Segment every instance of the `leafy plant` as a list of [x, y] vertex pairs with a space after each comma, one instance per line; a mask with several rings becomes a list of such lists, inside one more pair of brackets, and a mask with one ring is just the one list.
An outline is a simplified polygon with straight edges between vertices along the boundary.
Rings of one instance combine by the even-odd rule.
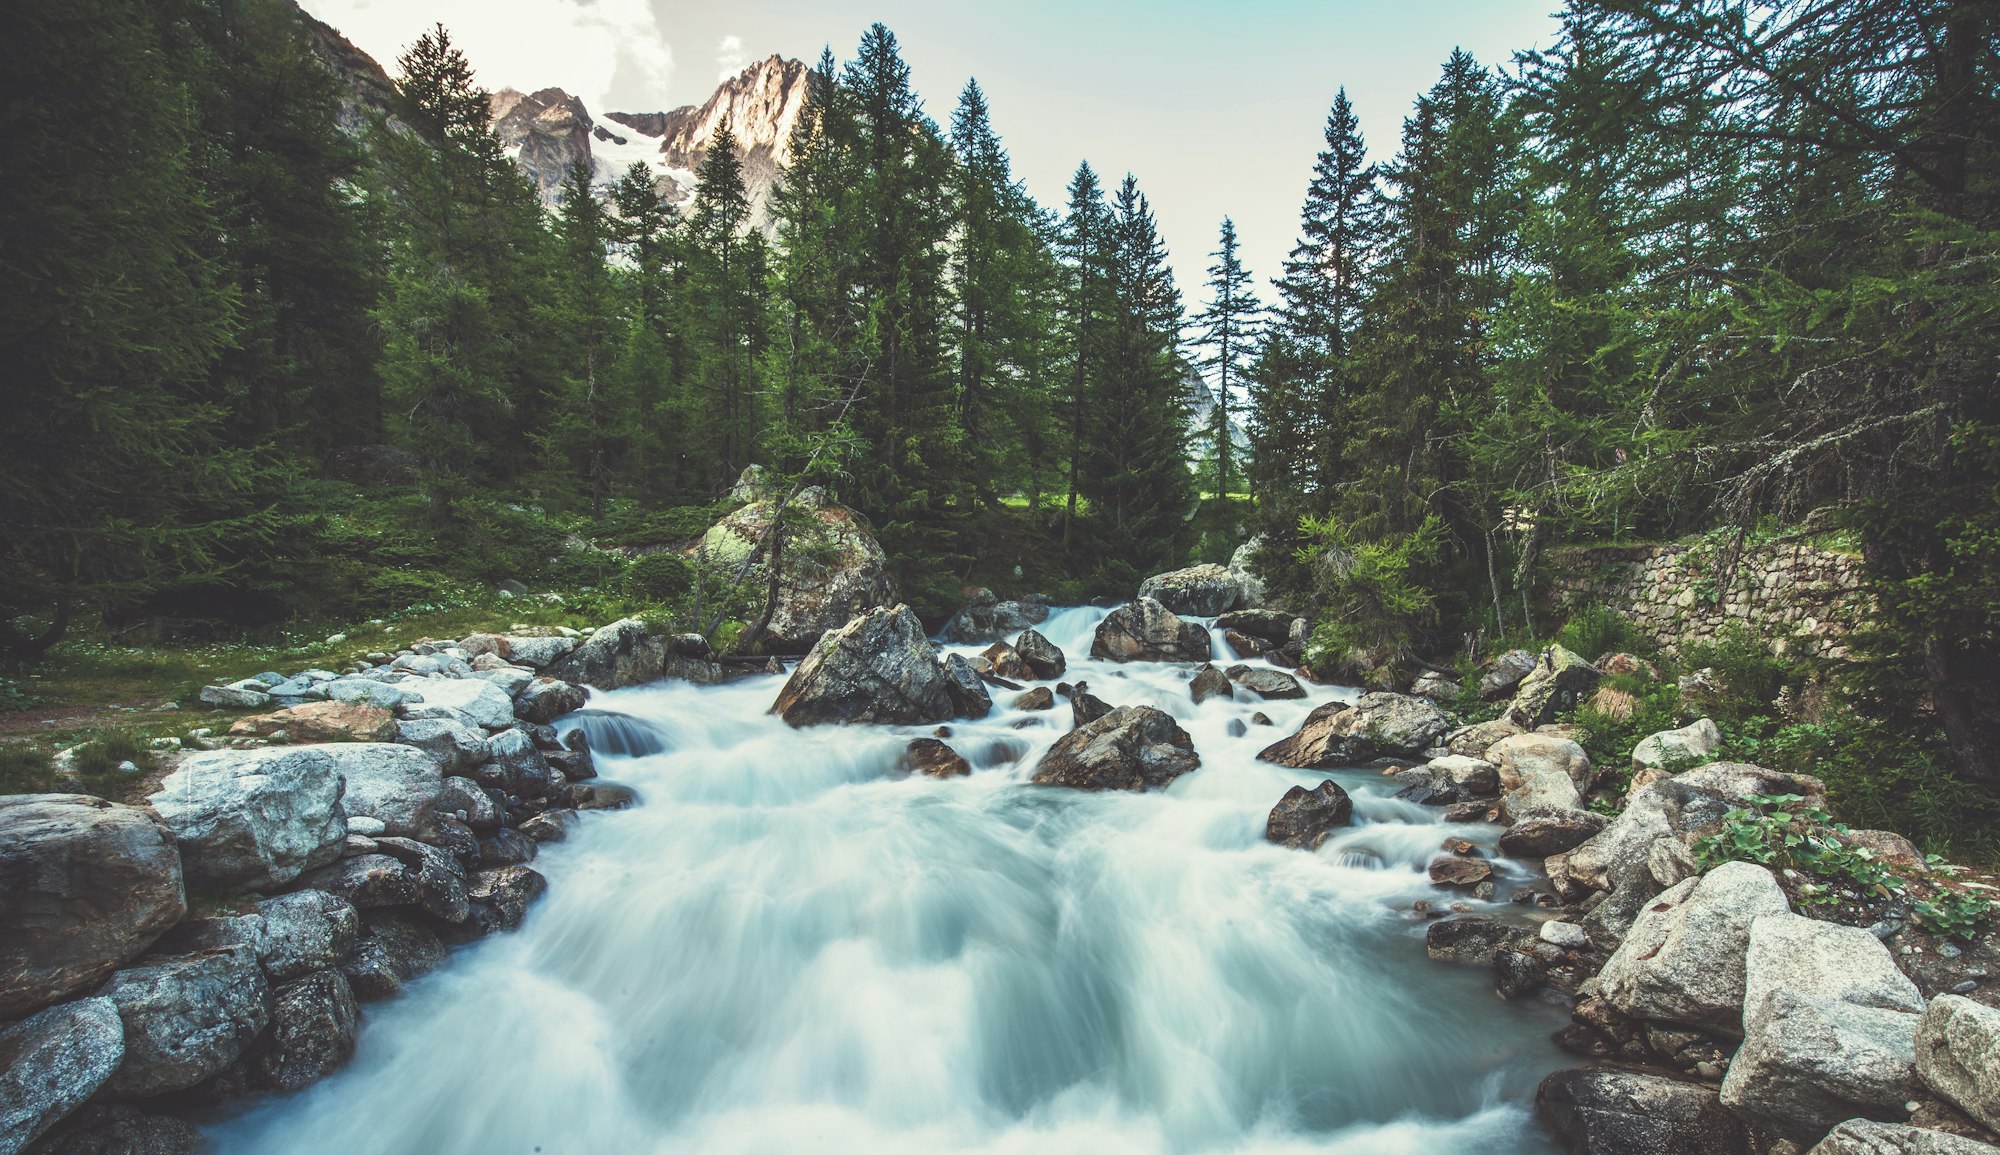
[[1556, 634], [1555, 641], [1591, 662], [1605, 653], [1620, 652], [1649, 653], [1653, 647], [1628, 619], [1604, 606], [1589, 604], [1578, 611]]
[[[1718, 832], [1696, 842], [1695, 859], [1705, 869], [1736, 860], [1801, 871], [1824, 881], [1848, 883], [1884, 898], [1905, 890], [1907, 883], [1876, 860], [1869, 848], [1849, 844], [1844, 838], [1851, 830], [1822, 809], [1803, 805], [1805, 797], [1795, 794], [1752, 796], [1749, 806], [1728, 811]], [[1814, 904], [1836, 901], [1838, 897], [1823, 887], [1815, 887], [1801, 897]]]
[[2000, 924], [2000, 903], [1968, 891], [1939, 887], [1930, 898], [1917, 901], [1913, 906], [1913, 917], [1926, 929], [1941, 936], [1970, 939], [1987, 929]]

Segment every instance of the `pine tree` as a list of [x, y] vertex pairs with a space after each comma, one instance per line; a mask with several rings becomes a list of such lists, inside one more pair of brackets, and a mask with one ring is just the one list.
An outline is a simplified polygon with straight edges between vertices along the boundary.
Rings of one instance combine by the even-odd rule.
[[1202, 329], [1193, 344], [1210, 351], [1198, 364], [1207, 372], [1215, 398], [1207, 434], [1216, 464], [1216, 499], [1225, 510], [1231, 500], [1234, 396], [1243, 383], [1262, 326], [1261, 309], [1251, 288], [1252, 276], [1242, 265], [1233, 221], [1226, 216], [1222, 222], [1218, 249], [1210, 254], [1217, 262], [1208, 268], [1210, 300], [1195, 321]]
[[1102, 370], [1103, 344], [1109, 328], [1112, 245], [1112, 219], [1096, 175], [1087, 162], [1080, 164], [1067, 189], [1067, 208], [1057, 245], [1065, 273], [1064, 341], [1067, 379], [1061, 402], [1066, 426], [1067, 484], [1063, 538], [1065, 552], [1075, 545], [1082, 483], [1082, 465], [1088, 449], [1086, 421]]
[[542, 333], [560, 345], [561, 376], [546, 428], [536, 431], [555, 490], [575, 489], [586, 494], [591, 517], [602, 518], [632, 425], [616, 355], [623, 318], [619, 294], [607, 263], [613, 225], [593, 186], [591, 166], [586, 159], [575, 164], [562, 183], [555, 229], [559, 251], [550, 303], [543, 315]]
[[700, 397], [691, 408], [702, 414], [706, 445], [698, 480], [710, 492], [727, 485], [749, 462], [760, 432], [757, 369], [764, 354], [768, 333], [766, 283], [768, 260], [761, 233], [750, 228], [751, 210], [735, 136], [725, 124], [717, 130], [698, 173], [687, 244], [688, 274], [681, 291], [688, 300], [684, 310], [694, 348], [689, 377]]

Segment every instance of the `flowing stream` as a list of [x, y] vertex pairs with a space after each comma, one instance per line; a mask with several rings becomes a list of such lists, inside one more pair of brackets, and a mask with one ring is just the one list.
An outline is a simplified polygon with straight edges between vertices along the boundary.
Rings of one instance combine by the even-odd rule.
[[[766, 712], [781, 683], [770, 675], [715, 688], [670, 683], [597, 695], [591, 713], [566, 722], [591, 728], [603, 775], [640, 791], [639, 809], [592, 815], [537, 863], [552, 885], [519, 932], [471, 946], [394, 1001], [369, 1007], [355, 1060], [343, 1071], [295, 1097], [267, 1100], [209, 1130], [223, 1155], [579, 1155], [1016, 1152], [1024, 1155], [1229, 1152], [1550, 1152], [1526, 1105], [1540, 1076], [1564, 1063], [1546, 1037], [1564, 1015], [1536, 999], [1501, 1002], [1487, 972], [1428, 962], [1413, 900], [1451, 901], [1423, 873], [1447, 832], [1491, 845], [1496, 827], [1440, 825], [1438, 810], [1392, 800], [1392, 781], [1367, 771], [1301, 772], [1254, 761], [1258, 749], [1295, 728], [1312, 706], [1351, 691], [1312, 687], [1305, 702], [1189, 701], [1187, 666], [1094, 663], [1085, 658], [1101, 609], [1060, 610], [1042, 628], [1100, 698], [1167, 709], [1192, 736], [1204, 765], [1162, 793], [1097, 795], [1028, 785], [1035, 759], [1070, 726], [1067, 702], [1039, 715], [1008, 710], [1003, 689], [988, 720], [952, 723], [951, 743], [976, 767], [970, 778], [940, 781], [895, 772], [902, 745], [930, 727], [790, 728]], [[1311, 855], [1263, 841], [1265, 815], [1287, 788], [1331, 776], [1354, 796], [1357, 822]], [[1232, 723], [1261, 709], [1277, 723], [1232, 737]], [[1503, 861], [1501, 880], [1528, 877]]]

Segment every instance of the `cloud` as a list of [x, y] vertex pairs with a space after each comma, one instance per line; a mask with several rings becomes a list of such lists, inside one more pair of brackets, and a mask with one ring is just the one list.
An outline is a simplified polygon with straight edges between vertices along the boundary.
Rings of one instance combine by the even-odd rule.
[[489, 90], [510, 87], [528, 91], [555, 85], [581, 98], [594, 114], [618, 107], [611, 94], [654, 93], [654, 103], [663, 104], [673, 66], [672, 52], [648, 0], [394, 0], [300, 0], [305, 9], [342, 32], [395, 76], [395, 58], [434, 23], [443, 23], [472, 64], [478, 83]]
[[726, 82], [741, 72], [746, 64], [746, 58], [742, 37], [735, 35], [725, 35], [718, 44], [716, 60], [718, 68], [718, 82]]

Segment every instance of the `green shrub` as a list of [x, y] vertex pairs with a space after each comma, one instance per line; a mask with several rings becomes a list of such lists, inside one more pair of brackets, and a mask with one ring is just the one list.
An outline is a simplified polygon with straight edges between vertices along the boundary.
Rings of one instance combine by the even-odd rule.
[[1648, 656], [1654, 651], [1650, 641], [1641, 634], [1628, 619], [1605, 607], [1593, 605], [1581, 608], [1557, 633], [1554, 640], [1590, 662], [1610, 652], [1628, 652]]
[[1749, 717], [1767, 712], [1794, 671], [1789, 663], [1771, 653], [1756, 634], [1739, 622], [1727, 622], [1713, 643], [1691, 643], [1681, 648], [1681, 664], [1688, 669], [1713, 668], [1720, 686], [1706, 701], [1710, 714], [1718, 719]]
[[121, 763], [132, 762], [143, 770], [151, 765], [151, 754], [131, 736], [123, 733], [110, 733], [76, 747], [72, 754], [72, 765], [78, 774], [87, 778], [105, 776], [116, 772]]
[[33, 793], [48, 792], [54, 788], [54, 775], [49, 754], [41, 750], [25, 745], [9, 743], [0, 746], [0, 794]]
[[658, 552], [644, 555], [634, 560], [625, 573], [626, 586], [636, 595], [658, 602], [674, 601], [688, 594], [692, 588], [695, 572], [694, 564], [683, 556], [672, 552]]
[[[1743, 861], [1799, 871], [1826, 882], [1846, 882], [1882, 898], [1906, 889], [1906, 881], [1879, 863], [1867, 848], [1854, 846], [1843, 839], [1850, 827], [1834, 821], [1826, 811], [1806, 805], [1801, 795], [1752, 796], [1749, 807], [1728, 811], [1718, 832], [1698, 840], [1694, 849], [1696, 861], [1704, 870], [1730, 861]], [[1838, 896], [1822, 885], [1804, 892], [1805, 902], [1817, 903], [1837, 902]]]

